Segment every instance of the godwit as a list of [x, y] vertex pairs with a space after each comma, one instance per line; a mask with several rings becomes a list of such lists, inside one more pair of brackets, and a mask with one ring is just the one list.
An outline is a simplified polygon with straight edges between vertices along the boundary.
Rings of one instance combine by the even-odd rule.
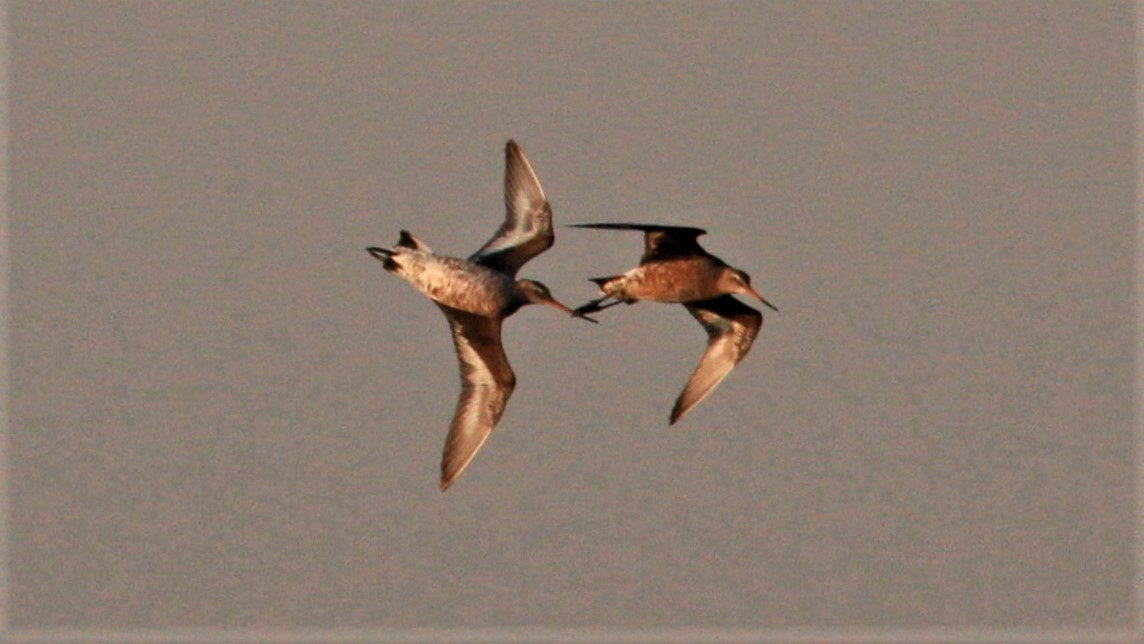
[[394, 249], [370, 247], [366, 250], [382, 262], [385, 269], [401, 277], [433, 300], [448, 318], [460, 367], [462, 390], [444, 447], [440, 484], [443, 492], [459, 477], [477, 453], [501, 417], [516, 382], [501, 342], [502, 321], [526, 304], [544, 304], [594, 322], [557, 301], [542, 283], [514, 277], [522, 265], [554, 244], [551, 209], [535, 173], [520, 147], [511, 139], [506, 143], [505, 202], [507, 213], [505, 221], [491, 239], [466, 260], [436, 254], [422, 241], [403, 229]]
[[674, 423], [709, 395], [713, 390], [747, 354], [763, 323], [763, 314], [733, 298], [732, 293], [752, 296], [773, 310], [778, 311], [751, 286], [749, 276], [705, 251], [696, 240], [707, 231], [697, 228], [621, 223], [574, 224], [573, 227], [619, 230], [635, 230], [645, 232], [645, 249], [639, 266], [622, 275], [592, 279], [604, 295], [576, 309], [575, 313], [582, 315], [599, 311], [622, 302], [651, 301], [682, 304], [705, 329], [709, 337], [705, 353], [675, 403], [670, 416], [670, 425]]

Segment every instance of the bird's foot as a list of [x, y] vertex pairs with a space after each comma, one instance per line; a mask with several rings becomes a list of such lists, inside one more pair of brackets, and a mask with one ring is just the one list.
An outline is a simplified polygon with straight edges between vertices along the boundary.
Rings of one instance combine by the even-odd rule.
[[622, 300], [617, 300], [606, 304], [602, 304], [607, 298], [602, 298], [588, 302], [574, 310], [574, 314], [580, 317], [582, 317], [587, 314], [598, 312], [620, 303]]

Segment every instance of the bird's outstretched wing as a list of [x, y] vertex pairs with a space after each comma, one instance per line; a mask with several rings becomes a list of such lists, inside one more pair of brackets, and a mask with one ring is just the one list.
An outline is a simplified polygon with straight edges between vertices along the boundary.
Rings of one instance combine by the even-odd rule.
[[574, 224], [569, 227], [617, 230], [633, 230], [645, 232], [645, 250], [640, 264], [667, 259], [708, 254], [697, 242], [698, 237], [707, 233], [701, 228], [627, 223], [591, 223], [587, 224]]
[[449, 322], [460, 367], [461, 393], [445, 444], [441, 469], [441, 487], [444, 491], [460, 476], [482, 446], [501, 417], [517, 381], [505, 355], [501, 341], [501, 319], [478, 316], [439, 304]]
[[512, 139], [506, 145], [505, 197], [506, 219], [491, 239], [468, 259], [473, 262], [505, 273], [513, 277], [526, 262], [551, 247], [554, 242], [551, 209], [533, 169], [519, 146]]
[[672, 425], [710, 394], [713, 390], [747, 354], [763, 323], [763, 317], [760, 312], [740, 302], [732, 296], [725, 295], [709, 300], [684, 304], [685, 308], [697, 319], [707, 332], [709, 338], [706, 350], [690, 379], [675, 403], [669, 419]]

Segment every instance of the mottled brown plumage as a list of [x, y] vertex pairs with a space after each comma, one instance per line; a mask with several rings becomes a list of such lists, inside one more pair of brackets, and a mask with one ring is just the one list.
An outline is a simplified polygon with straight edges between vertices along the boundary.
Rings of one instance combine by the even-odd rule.
[[384, 268], [409, 282], [438, 305], [449, 322], [460, 367], [462, 390], [445, 444], [441, 468], [441, 490], [447, 489], [465, 470], [500, 419], [517, 381], [501, 344], [502, 321], [526, 304], [544, 304], [589, 320], [557, 301], [543, 284], [530, 280], [515, 280], [516, 273], [528, 261], [553, 245], [552, 212], [533, 169], [517, 144], [511, 139], [506, 145], [505, 201], [507, 213], [505, 220], [494, 236], [466, 260], [436, 254], [422, 241], [406, 231], [401, 231], [399, 242], [391, 249], [372, 247], [366, 249], [383, 263]]
[[750, 284], [749, 276], [705, 251], [696, 240], [707, 231], [698, 228], [620, 223], [573, 224], [582, 228], [643, 231], [645, 238], [645, 248], [639, 266], [621, 275], [591, 279], [599, 286], [603, 296], [576, 309], [579, 314], [593, 313], [621, 303], [631, 304], [641, 300], [683, 304], [704, 328], [709, 337], [706, 351], [672, 409], [670, 423], [675, 423], [711, 393], [714, 389], [747, 354], [763, 323], [763, 314], [733, 298], [734, 294], [750, 295], [777, 312]]

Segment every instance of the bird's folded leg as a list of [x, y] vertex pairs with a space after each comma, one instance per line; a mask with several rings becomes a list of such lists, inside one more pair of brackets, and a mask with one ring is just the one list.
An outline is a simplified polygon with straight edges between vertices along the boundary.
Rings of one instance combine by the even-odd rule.
[[598, 312], [620, 303], [623, 300], [616, 300], [606, 304], [601, 304], [610, 297], [604, 297], [589, 302], [581, 306], [574, 310], [574, 314], [578, 317], [583, 317], [587, 314]]

